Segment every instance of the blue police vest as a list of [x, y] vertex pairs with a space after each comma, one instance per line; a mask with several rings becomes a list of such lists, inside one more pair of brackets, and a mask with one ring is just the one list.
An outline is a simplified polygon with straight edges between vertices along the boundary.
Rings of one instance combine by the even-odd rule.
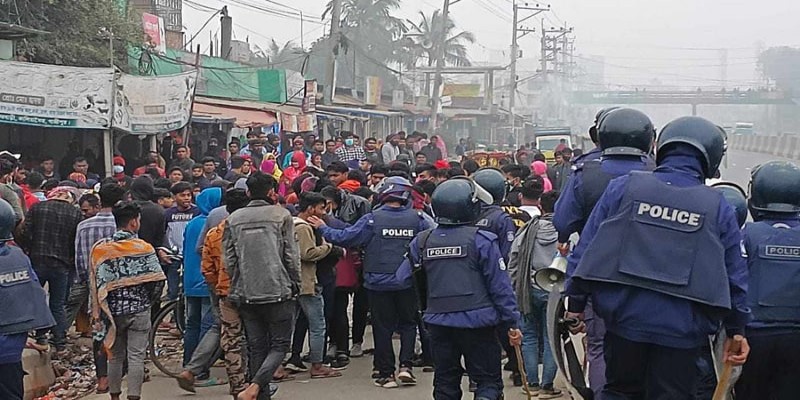
[[790, 228], [776, 227], [764, 222], [748, 223], [744, 229], [747, 238], [746, 247], [749, 269], [749, 280], [747, 301], [755, 321], [773, 323], [777, 326], [796, 327], [800, 326], [800, 227]]
[[421, 217], [415, 209], [407, 209], [400, 211], [390, 211], [383, 208], [379, 208], [372, 212], [373, 218], [370, 222], [374, 235], [365, 248], [365, 256], [364, 271], [371, 273], [395, 273], [403, 261], [409, 244], [418, 232], [421, 222]]
[[719, 237], [718, 214], [722, 198], [720, 193], [703, 185], [688, 187], [676, 187], [663, 182], [649, 172], [632, 172], [617, 214], [604, 221], [601, 225], [577, 267], [572, 279], [615, 283], [643, 288], [708, 305], [727, 309], [731, 306], [724, 247]]
[[48, 305], [45, 292], [39, 283], [33, 279], [34, 275], [29, 258], [19, 248], [7, 245], [0, 247], [0, 306], [0, 335], [10, 335], [53, 326], [55, 322]]
[[432, 231], [425, 244], [421, 254], [423, 265], [427, 278], [428, 292], [426, 313], [447, 313], [468, 311], [493, 306], [479, 262], [480, 258], [475, 242], [475, 238], [478, 233], [478, 227], [461, 226], [452, 228], [438, 228]]
[[[583, 213], [582, 223], [578, 232], [582, 230], [592, 211], [607, 187], [612, 180], [627, 173], [614, 174], [608, 173], [602, 170], [602, 162], [605, 160], [614, 160], [613, 156], [606, 156], [602, 159], [595, 159], [584, 162], [577, 170], [582, 172], [581, 177], [582, 189], [582, 196], [580, 199], [582, 207], [582, 215]], [[643, 165], [636, 170], [651, 170], [654, 168]]]
[[506, 214], [500, 206], [496, 205], [488, 205], [483, 207], [481, 214], [475, 224], [475, 226], [482, 230], [495, 234], [498, 238], [498, 240], [507, 240], [512, 241], [514, 237], [508, 238], [506, 232], [499, 231], [502, 229], [498, 221]]

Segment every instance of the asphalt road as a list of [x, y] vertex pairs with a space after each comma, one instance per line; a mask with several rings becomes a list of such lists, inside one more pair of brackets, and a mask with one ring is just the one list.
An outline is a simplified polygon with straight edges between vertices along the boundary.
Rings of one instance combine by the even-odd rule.
[[[294, 381], [281, 383], [279, 391], [275, 397], [276, 400], [287, 399], [356, 400], [367, 399], [394, 400], [431, 399], [433, 374], [417, 371], [418, 384], [413, 387], [403, 387], [396, 389], [384, 389], [375, 387], [370, 379], [371, 369], [371, 357], [353, 359], [348, 369], [343, 372], [343, 377], [311, 381], [307, 373], [298, 375]], [[199, 388], [197, 394], [187, 393], [178, 388], [176, 382], [154, 371], [153, 380], [144, 385], [143, 398], [165, 400], [207, 400], [230, 399], [227, 385], [208, 388]], [[722, 178], [740, 184], [746, 191], [751, 168], [761, 163], [782, 158], [762, 154], [732, 151], [728, 156], [727, 165], [721, 169]], [[505, 399], [526, 399], [520, 390], [510, 385], [510, 381], [506, 379]], [[93, 395], [86, 398], [93, 400], [108, 399], [108, 395]], [[464, 398], [471, 398], [467, 391], [467, 378], [463, 382]], [[224, 370], [216, 367], [213, 373], [217, 376], [224, 377]], [[367, 340], [372, 339], [369, 331], [366, 336]], [[369, 348], [373, 346], [369, 342], [365, 347]]]

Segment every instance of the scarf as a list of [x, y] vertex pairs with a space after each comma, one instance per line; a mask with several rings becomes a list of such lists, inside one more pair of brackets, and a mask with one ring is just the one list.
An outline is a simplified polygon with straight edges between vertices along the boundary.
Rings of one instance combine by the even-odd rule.
[[539, 227], [539, 217], [535, 217], [523, 228], [525, 231], [522, 235], [516, 262], [517, 266], [517, 278], [514, 287], [516, 294], [518, 306], [522, 315], [527, 315], [532, 312], [531, 301], [531, 282], [532, 253]]
[[101, 240], [94, 245], [91, 252], [90, 284], [92, 317], [95, 322], [94, 327], [94, 339], [103, 342], [104, 347], [107, 351], [113, 347], [116, 333], [115, 323], [107, 302], [109, 292], [122, 288], [135, 286], [151, 282], [166, 280], [153, 247], [133, 233], [125, 231], [117, 231], [111, 238]]

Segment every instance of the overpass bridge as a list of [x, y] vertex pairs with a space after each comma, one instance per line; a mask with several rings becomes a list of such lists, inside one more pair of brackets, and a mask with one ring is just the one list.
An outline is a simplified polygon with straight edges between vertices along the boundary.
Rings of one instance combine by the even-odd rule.
[[715, 91], [703, 91], [698, 89], [697, 91], [649, 91], [645, 90], [625, 91], [573, 91], [569, 97], [572, 104], [605, 104], [609, 105], [652, 104], [687, 104], [692, 106], [692, 115], [697, 115], [697, 106], [702, 104], [745, 105], [800, 105], [800, 98], [793, 98], [790, 93], [783, 91], [751, 90]]

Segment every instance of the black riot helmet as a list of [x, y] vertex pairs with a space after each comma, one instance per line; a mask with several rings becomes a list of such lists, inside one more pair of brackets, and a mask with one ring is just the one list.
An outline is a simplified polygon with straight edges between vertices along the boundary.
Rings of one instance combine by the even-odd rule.
[[637, 149], [646, 153], [650, 151], [655, 135], [655, 128], [649, 117], [643, 113], [637, 110], [626, 108], [618, 108], [610, 111], [602, 115], [597, 130], [597, 137], [598, 143], [601, 149], [605, 150], [617, 147], [630, 148]]
[[471, 224], [479, 218], [481, 211], [481, 203], [491, 204], [492, 196], [469, 178], [460, 176], [456, 176], [438, 185], [431, 197], [431, 205], [436, 216], [437, 223], [441, 225], [458, 225]]
[[592, 142], [596, 144], [598, 143], [597, 129], [600, 121], [604, 115], [612, 111], [620, 108], [621, 107], [615, 106], [600, 109], [595, 116], [594, 121], [592, 126], [589, 130], [589, 135]]
[[752, 170], [749, 186], [750, 195], [748, 204], [754, 217], [760, 212], [785, 213], [800, 213], [800, 168], [792, 162], [780, 161], [771, 161], [758, 166]]
[[726, 149], [726, 135], [724, 130], [704, 118], [691, 116], [676, 119], [669, 123], [662, 129], [658, 138], [656, 154], [656, 160], [659, 165], [663, 157], [667, 154], [670, 146], [679, 143], [684, 143], [698, 150], [702, 155], [701, 161], [705, 178], [711, 178], [716, 175]]
[[4, 201], [0, 201], [0, 243], [3, 243], [7, 241], [13, 240], [13, 232], [15, 228], [16, 224], [16, 216], [12, 208], [8, 203]]
[[494, 200], [488, 204], [500, 204], [505, 199], [507, 187], [505, 176], [500, 170], [489, 167], [479, 169], [471, 177], [474, 181], [477, 184], [491, 195]]
[[748, 215], [748, 207], [746, 194], [743, 188], [732, 182], [720, 181], [712, 184], [710, 186], [719, 191], [730, 205], [734, 207], [739, 226], [743, 226], [747, 219]]

